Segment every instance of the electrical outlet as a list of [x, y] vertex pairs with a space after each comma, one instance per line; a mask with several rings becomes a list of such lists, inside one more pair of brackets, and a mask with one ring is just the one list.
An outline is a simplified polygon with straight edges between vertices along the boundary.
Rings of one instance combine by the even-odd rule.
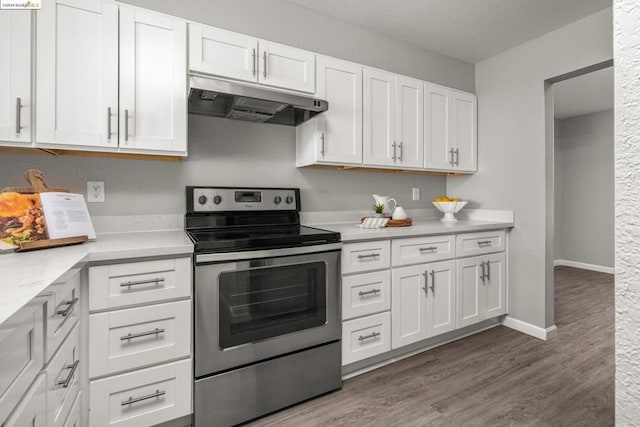
[[97, 203], [105, 202], [105, 183], [101, 181], [88, 181], [87, 184], [87, 202], [92, 203]]
[[419, 201], [420, 199], [420, 188], [413, 188], [412, 199], [414, 201]]

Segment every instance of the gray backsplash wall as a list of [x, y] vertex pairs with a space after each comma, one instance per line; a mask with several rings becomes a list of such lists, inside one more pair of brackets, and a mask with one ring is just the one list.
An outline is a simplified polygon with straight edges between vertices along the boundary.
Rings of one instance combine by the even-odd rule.
[[[106, 203], [88, 204], [92, 215], [182, 214], [185, 206], [185, 185], [254, 186], [289, 186], [301, 188], [303, 210], [309, 211], [367, 209], [373, 205], [372, 193], [394, 196], [405, 208], [419, 208], [430, 207], [432, 198], [445, 193], [446, 181], [444, 177], [397, 173], [325, 170], [295, 167], [295, 128], [291, 127], [243, 122], [199, 116], [189, 116], [189, 156], [183, 163], [171, 162], [64, 156], [0, 154], [0, 187], [24, 185], [23, 171], [32, 167], [42, 170], [51, 186], [67, 186], [71, 191], [85, 193], [87, 180], [105, 181]], [[411, 201], [412, 187], [421, 188], [421, 202]]]

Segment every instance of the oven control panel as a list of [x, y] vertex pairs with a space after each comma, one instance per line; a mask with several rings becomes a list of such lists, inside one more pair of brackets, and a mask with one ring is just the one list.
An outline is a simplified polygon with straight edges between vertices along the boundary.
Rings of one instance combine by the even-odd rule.
[[196, 212], [252, 211], [267, 210], [281, 211], [284, 210], [299, 210], [299, 189], [286, 189], [264, 188], [260, 189], [242, 188], [196, 187], [188, 188], [192, 193], [192, 198], [187, 199], [193, 202], [187, 209]]

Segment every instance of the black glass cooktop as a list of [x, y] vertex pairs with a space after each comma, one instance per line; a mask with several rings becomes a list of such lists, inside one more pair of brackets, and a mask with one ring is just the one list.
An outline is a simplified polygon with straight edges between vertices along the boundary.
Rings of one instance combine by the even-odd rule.
[[299, 246], [303, 245], [322, 244], [340, 242], [340, 233], [304, 226], [269, 226], [267, 227], [251, 227], [234, 229], [194, 230], [187, 232], [194, 243], [196, 252], [212, 252], [256, 250]]

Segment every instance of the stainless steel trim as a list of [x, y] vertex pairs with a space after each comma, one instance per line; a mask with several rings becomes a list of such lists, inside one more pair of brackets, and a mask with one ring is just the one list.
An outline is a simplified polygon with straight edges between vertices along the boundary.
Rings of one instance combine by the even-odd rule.
[[254, 47], [252, 50], [252, 75], [255, 76], [256, 74], [256, 50]]
[[107, 139], [110, 140], [111, 138], [112, 133], [111, 124], [111, 107], [108, 107], [107, 110]]
[[484, 283], [485, 279], [485, 263], [483, 262], [481, 263], [482, 271], [480, 278], [481, 278]]
[[459, 166], [459, 150], [457, 147], [455, 150], [455, 165], [458, 166]]
[[68, 305], [67, 306], [64, 310], [57, 310], [56, 313], [58, 315], [62, 315], [63, 317], [67, 317], [73, 309], [75, 305], [79, 302], [79, 298], [74, 298], [73, 300], [63, 303]]
[[165, 328], [155, 328], [155, 330], [138, 333], [134, 334], [130, 333], [124, 336], [121, 336], [119, 340], [124, 341], [147, 336], [160, 334], [165, 332]]
[[323, 131], [321, 134], [320, 140], [321, 138], [321, 154], [324, 159], [325, 156], [325, 152], [326, 154], [325, 147], [325, 134]]
[[21, 110], [22, 106], [20, 97], [16, 97], [16, 128], [15, 132], [18, 136], [21, 132]]
[[381, 291], [379, 290], [381, 289], [375, 289], [375, 288], [368, 291], [361, 291], [357, 294], [360, 296], [365, 296], [371, 294], [375, 294]]
[[423, 247], [419, 248], [420, 253], [421, 252], [428, 251], [433, 251], [437, 250], [437, 247], [435, 246], [432, 246], [428, 247]]
[[289, 248], [271, 249], [256, 251], [249, 251], [225, 253], [200, 254], [196, 255], [196, 262], [198, 263], [222, 261], [231, 261], [245, 259], [257, 259], [284, 256], [293, 255], [307, 254], [319, 252], [339, 250], [342, 248], [342, 243], [333, 243], [329, 244], [324, 244]]
[[434, 296], [435, 296], [435, 270], [432, 270], [429, 274], [431, 275], [432, 281], [430, 288]]
[[400, 154], [400, 156], [398, 156], [398, 160], [401, 161], [402, 161], [403, 153], [403, 144], [402, 140], [399, 144]]
[[363, 341], [371, 338], [375, 338], [381, 335], [381, 333], [377, 332], [372, 332], [371, 334], [363, 336], [361, 334], [358, 339], [359, 341]]
[[373, 253], [371, 254], [362, 254], [357, 256], [358, 259], [362, 259], [378, 257], [381, 255], [377, 253]]
[[129, 116], [128, 109], [126, 109], [124, 110], [125, 114], [124, 121], [125, 121], [124, 126], [125, 141], [128, 141], [129, 132], [128, 123]]
[[265, 79], [267, 76], [267, 52], [265, 51], [263, 51], [263, 66], [264, 64], [263, 71], [263, 75]]
[[156, 285], [160, 283], [165, 281], [165, 278], [159, 277], [161, 278], [145, 279], [147, 280], [132, 281], [124, 282], [120, 284], [120, 287], [124, 287], [135, 286], [139, 285], [155, 283]]
[[158, 389], [156, 389], [156, 392], [148, 395], [135, 398], [134, 398], [130, 396], [128, 400], [121, 402], [121, 406], [125, 406], [128, 405], [142, 401], [158, 397], [165, 395], [166, 393], [165, 391], [161, 391]]
[[63, 388], [67, 388], [71, 382], [73, 378], [79, 364], [79, 360], [76, 360], [72, 365], [68, 365], [63, 367], [63, 371], [65, 369], [70, 369], [70, 370], [67, 376], [64, 380], [57, 381], [54, 385], [60, 386], [60, 384]]
[[482, 241], [478, 241], [477, 244], [480, 246], [490, 246], [492, 245], [492, 241], [490, 240], [486, 240]]

